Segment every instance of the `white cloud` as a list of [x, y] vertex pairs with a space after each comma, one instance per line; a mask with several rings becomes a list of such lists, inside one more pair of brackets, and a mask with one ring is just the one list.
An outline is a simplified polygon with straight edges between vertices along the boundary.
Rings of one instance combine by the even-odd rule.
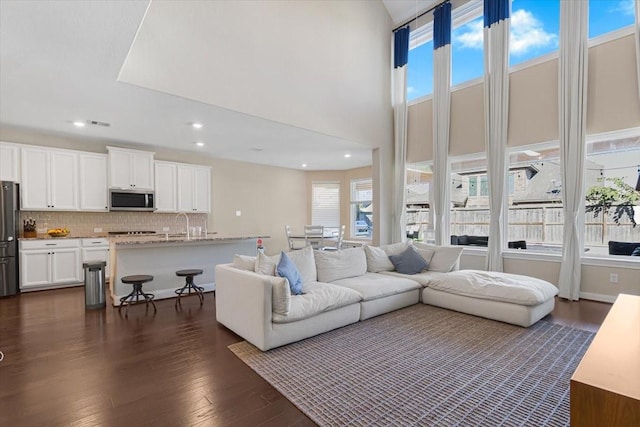
[[[527, 53], [532, 49], [550, 46], [557, 46], [558, 38], [556, 34], [546, 32], [543, 23], [534, 17], [532, 13], [524, 9], [520, 9], [512, 13], [511, 20], [510, 51], [515, 55], [522, 55]], [[481, 49], [483, 45], [483, 23], [481, 19], [467, 24], [459, 29], [460, 34], [454, 36], [455, 41], [461, 44], [463, 48]]]
[[624, 14], [625, 15], [634, 15], [635, 13], [635, 7], [634, 0], [619, 0], [616, 5], [616, 6], [610, 9], [609, 12], [611, 12], [615, 13], [620, 12]]
[[410, 94], [414, 92], [415, 90], [416, 89], [412, 86], [408, 86], [407, 89], [407, 94]]

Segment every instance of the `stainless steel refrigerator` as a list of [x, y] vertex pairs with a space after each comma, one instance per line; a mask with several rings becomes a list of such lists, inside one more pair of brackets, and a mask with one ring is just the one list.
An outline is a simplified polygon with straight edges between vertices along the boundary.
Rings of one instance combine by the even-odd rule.
[[17, 240], [19, 229], [19, 192], [17, 183], [6, 181], [0, 181], [0, 297], [8, 296], [17, 294], [19, 289], [18, 270], [18, 253]]

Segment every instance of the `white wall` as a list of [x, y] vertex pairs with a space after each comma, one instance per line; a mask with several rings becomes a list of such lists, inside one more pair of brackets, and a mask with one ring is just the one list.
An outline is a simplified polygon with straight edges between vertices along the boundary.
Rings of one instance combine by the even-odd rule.
[[[382, 152], [383, 160], [374, 165], [381, 193], [376, 195], [382, 202], [377, 204], [382, 225], [390, 220], [390, 205], [383, 202], [389, 198], [392, 158], [392, 114], [390, 94], [391, 35], [392, 23], [382, 1], [308, 1], [156, 1], [151, 3], [119, 76], [120, 81], [168, 93], [360, 143]], [[389, 238], [388, 229], [377, 229], [377, 234], [384, 242]]]

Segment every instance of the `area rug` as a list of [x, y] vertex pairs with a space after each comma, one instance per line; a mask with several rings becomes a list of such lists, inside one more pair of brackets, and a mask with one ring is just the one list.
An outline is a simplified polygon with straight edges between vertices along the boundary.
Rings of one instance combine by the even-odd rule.
[[570, 378], [593, 338], [594, 333], [543, 321], [529, 328], [523, 328], [425, 305], [419, 304], [263, 353], [250, 344], [243, 342], [228, 346], [236, 355], [320, 426], [569, 426], [569, 390]]

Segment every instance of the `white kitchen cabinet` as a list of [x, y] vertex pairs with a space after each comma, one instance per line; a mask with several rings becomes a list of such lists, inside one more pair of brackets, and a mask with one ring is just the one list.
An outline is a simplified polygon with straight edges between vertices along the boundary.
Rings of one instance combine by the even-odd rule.
[[26, 210], [78, 210], [78, 190], [77, 167], [78, 157], [77, 153], [72, 151], [41, 148], [21, 147], [21, 209]]
[[109, 279], [110, 275], [109, 243], [107, 239], [101, 238], [86, 238], [81, 240], [81, 262], [85, 263], [89, 261], [106, 261], [105, 274], [106, 279]]
[[25, 290], [56, 287], [62, 285], [82, 283], [82, 278], [79, 243], [78, 239], [51, 240], [50, 239], [20, 241], [20, 290]]
[[155, 161], [155, 196], [156, 212], [177, 212], [177, 179], [176, 174], [177, 166], [175, 162]]
[[194, 165], [179, 164], [177, 168], [177, 186], [178, 212], [200, 212], [205, 213], [210, 212], [211, 186], [210, 183], [211, 172], [209, 167]]
[[108, 151], [109, 175], [109, 188], [150, 190], [154, 190], [154, 153], [144, 151], [111, 147], [107, 147]]
[[20, 145], [0, 141], [0, 181], [7, 181], [20, 182]]
[[100, 211], [104, 212], [108, 211], [108, 194], [107, 173], [108, 156], [105, 154], [81, 153], [79, 157], [79, 206], [80, 210], [93, 211]]

